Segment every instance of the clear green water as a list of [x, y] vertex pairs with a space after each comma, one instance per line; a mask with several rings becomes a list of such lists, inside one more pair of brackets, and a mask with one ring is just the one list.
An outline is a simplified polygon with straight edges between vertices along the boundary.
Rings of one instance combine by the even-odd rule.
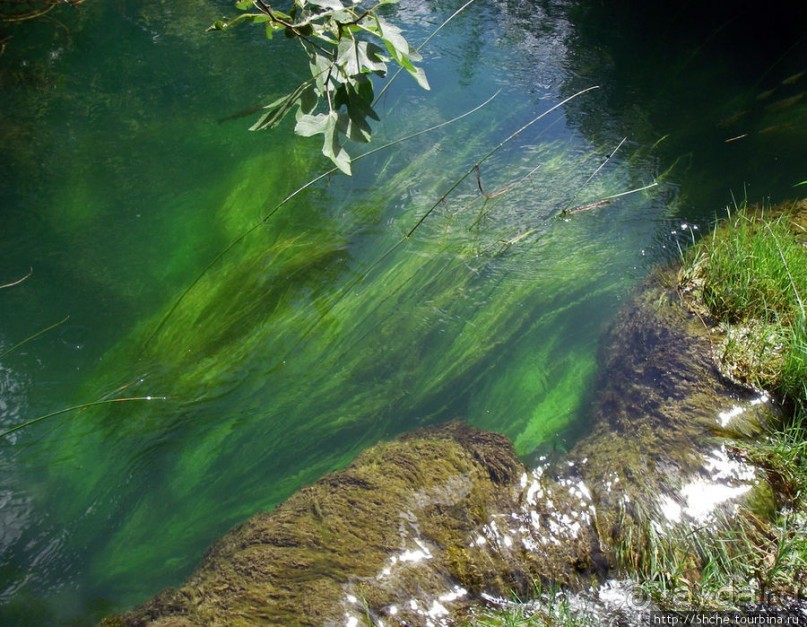
[[[587, 2], [492, 3], [480, 0], [423, 50], [432, 93], [423, 92], [405, 77], [397, 80], [382, 101], [373, 147], [455, 117], [502, 90], [490, 104], [464, 120], [357, 161], [354, 178], [328, 177], [297, 196], [239, 242], [196, 281], [213, 258], [327, 166], [314, 144], [294, 137], [287, 126], [270, 134], [248, 134], [249, 118], [218, 121], [279, 93], [306, 70], [279, 40], [268, 46], [259, 33], [205, 34], [205, 27], [228, 10], [229, 2], [86, 2], [77, 13], [64, 7], [48, 21], [16, 29], [0, 65], [0, 284], [33, 272], [22, 284], [0, 290], [0, 351], [69, 315], [69, 321], [0, 359], [0, 429], [78, 403], [119, 396], [166, 397], [64, 414], [6, 436], [0, 443], [0, 624], [86, 623], [141, 601], [188, 576], [206, 548], [225, 530], [341, 465], [378, 439], [456, 417], [509, 435], [522, 455], [566, 447], [581, 430], [597, 364], [597, 341], [625, 294], [657, 263], [670, 259], [692, 237], [682, 222], [705, 230], [734, 194], [756, 200], [797, 196], [807, 175], [807, 84], [803, 13], [772, 18], [700, 9], [697, 18], [679, 7], [600, 9]], [[508, 190], [485, 204], [471, 175], [406, 239], [402, 237], [483, 154], [543, 111], [592, 84], [600, 86], [530, 127], [482, 166], [484, 191]], [[403, 2], [391, 15], [416, 44], [460, 4]], [[656, 186], [562, 220], [558, 213], [656, 182]], [[761, 48], [754, 28], [776, 34]]]

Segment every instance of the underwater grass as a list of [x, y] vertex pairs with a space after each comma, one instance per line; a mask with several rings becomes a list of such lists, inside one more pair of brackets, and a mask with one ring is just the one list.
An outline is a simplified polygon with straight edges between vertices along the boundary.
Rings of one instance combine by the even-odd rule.
[[[116, 507], [115, 524], [94, 559], [92, 575], [120, 588], [121, 598], [132, 603], [185, 573], [210, 538], [258, 510], [272, 508], [295, 489], [345, 464], [360, 450], [385, 436], [464, 413], [471, 422], [512, 436], [524, 454], [568, 425], [595, 362], [580, 335], [582, 309], [593, 297], [606, 299], [621, 284], [607, 281], [613, 251], [600, 243], [613, 235], [582, 220], [554, 221], [560, 195], [537, 196], [532, 189], [576, 189], [592, 171], [592, 162], [559, 143], [532, 149], [529, 160], [500, 174], [508, 182], [544, 163], [511, 197], [501, 196], [480, 232], [472, 231], [474, 184], [424, 222], [414, 237], [399, 244], [399, 235], [416, 222], [424, 205], [401, 200], [414, 190], [421, 197], [439, 198], [446, 183], [428, 160], [440, 159], [440, 152], [386, 169], [372, 193], [386, 203], [345, 213], [325, 190], [297, 198], [265, 228], [256, 230], [195, 285], [143, 349], [143, 341], [154, 329], [155, 319], [146, 321], [104, 359], [116, 367], [91, 381], [95, 390], [109, 388], [109, 376], [135, 362], [147, 375], [132, 391], [169, 396], [157, 406], [87, 412], [53, 429], [49, 442], [54, 456], [73, 459], [80, 472], [60, 467], [52, 479], [51, 499], [70, 493], [65, 519], [83, 516], [88, 502], [110, 502]], [[254, 220], [247, 211], [261, 194], [242, 180], [245, 175], [271, 193], [259, 177], [271, 162], [271, 155], [240, 166], [222, 210], [230, 216], [223, 224], [232, 235], [238, 211], [246, 227]], [[137, 441], [140, 454], [114, 467], [97, 462], [97, 450], [121, 450]], [[578, 349], [563, 361], [564, 339], [545, 333], [560, 321], [569, 341], [577, 337]], [[159, 569], [161, 580], [134, 585], [128, 574]], [[501, 242], [526, 226], [538, 233], [502, 250]], [[598, 185], [617, 191], [627, 185], [618, 173], [599, 177]], [[486, 390], [508, 401], [490, 415], [483, 404]], [[375, 214], [375, 222], [393, 221], [393, 226], [368, 236], [367, 218]], [[541, 370], [564, 383], [559, 387], [532, 384]], [[511, 351], [515, 337], [524, 337], [523, 350]], [[164, 478], [157, 490], [147, 484], [154, 475]], [[469, 140], [465, 159], [479, 149]], [[569, 281], [580, 282], [569, 295]], [[132, 500], [121, 498], [121, 485]], [[573, 263], [566, 251], [576, 250]]]

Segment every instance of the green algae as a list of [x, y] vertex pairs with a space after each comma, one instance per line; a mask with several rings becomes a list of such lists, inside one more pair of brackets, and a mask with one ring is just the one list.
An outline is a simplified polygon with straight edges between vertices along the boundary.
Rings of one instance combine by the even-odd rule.
[[[598, 326], [581, 336], [576, 311], [596, 298], [608, 299], [615, 286], [591, 287], [592, 282], [605, 282], [610, 252], [590, 246], [590, 228], [582, 221], [554, 221], [557, 205], [519, 188], [510, 203], [504, 196], [479, 233], [469, 235], [467, 203], [475, 198], [471, 188], [459, 194], [458, 209], [435, 215], [413, 238], [395, 240], [396, 229], [368, 238], [367, 210], [380, 217], [391, 210], [380, 204], [348, 214], [326, 189], [298, 196], [211, 266], [178, 302], [144, 323], [104, 358], [105, 372], [92, 382], [91, 394], [106, 393], [135, 368], [142, 374], [126, 392], [167, 397], [147, 404], [83, 413], [56, 428], [49, 445], [53, 457], [76, 457], [75, 442], [82, 441], [77, 474], [64, 465], [55, 473], [50, 494], [71, 493], [66, 520], [98, 501], [119, 502], [119, 516], [92, 568], [93, 575], [121, 585], [130, 599], [144, 593], [126, 581], [130, 572], [156, 568], [164, 573], [187, 572], [209, 536], [257, 510], [271, 508], [301, 486], [348, 462], [360, 450], [386, 435], [467, 412], [471, 423], [508, 433], [524, 455], [569, 426], [580, 406], [580, 391], [594, 374], [594, 361], [585, 349]], [[276, 178], [263, 176], [275, 157], [268, 154], [241, 165], [225, 189], [220, 211], [224, 239], [255, 224], [255, 202], [275, 196]], [[396, 212], [422, 162], [396, 170], [388, 164], [373, 193]], [[585, 162], [573, 168], [575, 156], [551, 144], [532, 156], [549, 164], [567, 162], [568, 188], [578, 186], [591, 171]], [[138, 440], [140, 455], [119, 468], [98, 463], [94, 451], [119, 447]], [[530, 226], [542, 235], [503, 249], [500, 242], [524, 227], [523, 203], [531, 203]], [[558, 185], [560, 166], [534, 173], [529, 185]], [[551, 255], [566, 240], [581, 245], [574, 264]], [[412, 224], [424, 206], [412, 202], [395, 219], [398, 224]], [[446, 183], [433, 176], [433, 193], [423, 193], [429, 177], [419, 180], [419, 195], [436, 197]], [[575, 277], [586, 277], [570, 302], [564, 286]], [[134, 476], [131, 505], [116, 494]], [[159, 490], [150, 489], [143, 478], [147, 474], [163, 477]], [[544, 329], [561, 323], [567, 333], [548, 339]], [[529, 264], [540, 269], [528, 278], [512, 269]], [[540, 371], [559, 384], [534, 384]], [[519, 351], [510, 348], [513, 337], [527, 338]], [[272, 202], [262, 201], [263, 212], [272, 211]], [[491, 416], [488, 399], [500, 404]], [[230, 472], [235, 459], [242, 471]]]
[[[479, 502], [487, 502], [489, 506], [501, 499], [502, 488], [512, 482], [522, 467], [504, 438], [454, 425], [374, 447], [361, 455], [350, 467], [300, 491], [270, 514], [258, 515], [230, 533], [210, 552], [194, 579], [178, 590], [167, 592], [121, 620], [109, 619], [105, 624], [141, 624], [154, 621], [158, 624], [293, 624], [304, 622], [323, 624], [340, 616], [345, 583], [367, 579], [365, 603], [375, 608], [384, 606], [394, 588], [372, 590], [370, 583], [391, 552], [405, 548], [406, 538], [403, 529], [407, 521], [419, 521], [419, 543], [430, 542], [449, 547], [449, 554], [457, 556], [451, 544], [462, 540], [461, 530], [481, 524]], [[427, 585], [445, 583], [447, 573], [435, 572]], [[408, 578], [405, 572], [394, 586], [405, 591]], [[461, 515], [448, 527], [449, 513]], [[467, 581], [469, 575], [460, 568], [456, 572]]]

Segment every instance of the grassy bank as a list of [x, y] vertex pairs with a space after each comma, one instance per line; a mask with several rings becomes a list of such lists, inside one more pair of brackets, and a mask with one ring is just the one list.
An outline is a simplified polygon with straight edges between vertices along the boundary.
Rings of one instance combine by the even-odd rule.
[[807, 399], [807, 338], [805, 320], [805, 299], [807, 295], [807, 202], [782, 205], [772, 209], [750, 208], [736, 213], [718, 225], [711, 236], [701, 241], [686, 254], [679, 276], [680, 293], [690, 308], [716, 330], [715, 358], [726, 375], [744, 384], [767, 390], [803, 410]]

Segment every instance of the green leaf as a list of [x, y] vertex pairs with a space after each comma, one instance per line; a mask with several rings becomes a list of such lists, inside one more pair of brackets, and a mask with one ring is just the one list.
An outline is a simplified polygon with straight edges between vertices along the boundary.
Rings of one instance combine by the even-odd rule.
[[[367, 119], [369, 117], [378, 121], [378, 116], [372, 108], [372, 85], [366, 75], [358, 75], [357, 80], [347, 82], [337, 90], [333, 100], [335, 110], [344, 105], [346, 112], [340, 114], [339, 123], [337, 127], [338, 131], [354, 141], [365, 143], [371, 141], [372, 131]], [[369, 84], [369, 94], [364, 84]], [[368, 94], [370, 99], [366, 100]]]
[[408, 43], [401, 33], [399, 28], [387, 22], [381, 16], [376, 16], [376, 20], [381, 37], [390, 52], [396, 60], [409, 56], [410, 52], [410, 48]]
[[381, 28], [373, 14], [361, 20], [358, 24], [359, 27], [369, 33], [379, 38], [383, 37], [382, 36]]
[[327, 132], [329, 128], [330, 118], [330, 114], [319, 114], [315, 115], [304, 115], [300, 116], [295, 127], [295, 133], [304, 137], [310, 137], [314, 135]]
[[319, 102], [319, 98], [313, 85], [309, 85], [300, 95], [300, 107], [299, 109], [302, 114], [309, 114], [313, 112]]
[[309, 66], [311, 74], [315, 81], [317, 89], [321, 95], [328, 91], [333, 91], [327, 88], [330, 84], [332, 88], [332, 80], [329, 79], [329, 71], [333, 64], [332, 60], [323, 54], [316, 50], [311, 50], [309, 54]]
[[387, 72], [387, 67], [383, 57], [381, 55], [382, 49], [378, 46], [374, 44], [366, 42], [359, 42], [357, 48], [358, 62], [362, 69], [382, 76]]
[[374, 100], [374, 90], [372, 81], [362, 75], [355, 83], [356, 91], [361, 100], [368, 105], [370, 115], [373, 119], [380, 120], [370, 106]]
[[351, 175], [351, 161], [348, 154], [338, 141], [337, 124], [339, 117], [335, 111], [332, 111], [327, 114], [328, 119], [322, 151], [323, 154], [327, 157], [344, 173], [349, 176]]
[[348, 176], [352, 176], [351, 163], [351, 159], [348, 153], [344, 149], [335, 138], [330, 144], [330, 148], [327, 141], [321, 152], [331, 160], [338, 169]]
[[372, 82], [363, 75], [361, 79], [350, 85], [347, 93], [349, 110], [361, 114], [363, 118], [369, 117], [377, 121], [380, 119], [372, 107], [373, 97], [373, 91]]
[[251, 131], [264, 130], [272, 128], [278, 125], [300, 100], [304, 91], [310, 87], [308, 81], [298, 86], [294, 91], [287, 95], [280, 98], [264, 107], [266, 111], [250, 128]]
[[372, 130], [364, 117], [349, 115], [344, 132], [347, 137], [353, 141], [361, 143], [370, 143], [372, 136]]
[[340, 0], [308, 0], [308, 3], [330, 10], [336, 11], [341, 10], [345, 8]]
[[238, 0], [235, 4], [236, 8], [240, 10], [244, 10], [248, 9], [253, 6], [253, 0]]
[[421, 87], [426, 90], [430, 90], [430, 86], [426, 77], [425, 72], [421, 67], [414, 67], [412, 68], [406, 68], [410, 75], [412, 75]]
[[[337, 57], [336, 64], [342, 67], [347, 78], [365, 73], [385, 74], [387, 68], [386, 64], [381, 60], [376, 52], [369, 49], [369, 43], [352, 39], [345, 39], [340, 42], [337, 52]], [[381, 49], [376, 46], [377, 51]]]
[[355, 32], [359, 28], [352, 23], [355, 22], [356, 18], [355, 14], [348, 10], [339, 10], [341, 11], [336, 11], [331, 15], [331, 19], [340, 24], [352, 24], [348, 27], [351, 32]]

